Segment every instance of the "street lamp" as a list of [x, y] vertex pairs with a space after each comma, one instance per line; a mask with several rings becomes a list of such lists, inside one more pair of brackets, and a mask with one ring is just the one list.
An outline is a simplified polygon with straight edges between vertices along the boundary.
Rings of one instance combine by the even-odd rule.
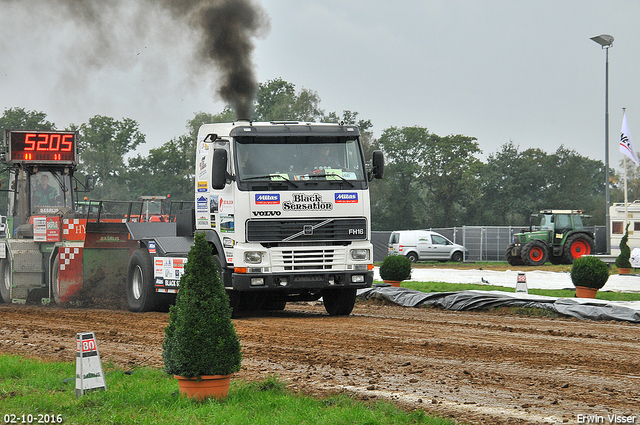
[[608, 79], [609, 57], [608, 50], [612, 45], [614, 40], [613, 36], [606, 34], [602, 34], [591, 38], [591, 40], [601, 45], [606, 52], [605, 73], [605, 188], [606, 210], [606, 254], [610, 254], [611, 250], [610, 241], [610, 215], [609, 164], [609, 123], [608, 100]]

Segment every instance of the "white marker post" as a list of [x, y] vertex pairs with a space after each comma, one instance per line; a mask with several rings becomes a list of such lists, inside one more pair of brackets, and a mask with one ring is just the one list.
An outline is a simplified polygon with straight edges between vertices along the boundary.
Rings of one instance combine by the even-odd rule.
[[77, 333], [76, 373], [76, 398], [82, 396], [86, 391], [101, 390], [106, 390], [106, 384], [95, 337], [93, 332], [85, 332], [83, 333]]
[[518, 272], [517, 280], [515, 292], [518, 293], [520, 292], [529, 294], [528, 293], [528, 289], [526, 281], [526, 277], [525, 273]]

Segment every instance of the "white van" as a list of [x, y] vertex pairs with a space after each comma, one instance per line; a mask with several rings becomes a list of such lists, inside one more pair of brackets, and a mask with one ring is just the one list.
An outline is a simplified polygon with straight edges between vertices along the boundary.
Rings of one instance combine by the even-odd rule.
[[463, 260], [465, 249], [462, 245], [456, 244], [436, 232], [423, 230], [408, 230], [406, 231], [396, 231], [391, 234], [388, 245], [389, 255], [405, 255], [411, 262], [436, 260], [441, 261], [454, 261], [459, 262]]

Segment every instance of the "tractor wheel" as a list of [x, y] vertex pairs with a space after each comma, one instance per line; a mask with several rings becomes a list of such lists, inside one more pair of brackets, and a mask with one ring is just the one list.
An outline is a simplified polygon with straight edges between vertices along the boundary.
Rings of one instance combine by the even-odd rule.
[[6, 303], [12, 303], [11, 294], [12, 281], [11, 268], [11, 264], [9, 258], [5, 258], [0, 260], [0, 292], [2, 301]]
[[512, 250], [515, 245], [516, 244], [510, 244], [507, 248], [505, 252], [505, 256], [508, 263], [512, 266], [517, 266], [524, 265], [524, 263], [521, 257], [516, 257], [512, 255]]
[[568, 237], [565, 243], [564, 248], [563, 259], [565, 264], [572, 264], [574, 260], [584, 255], [589, 255], [595, 252], [595, 244], [592, 238], [585, 234], [576, 234]]
[[133, 312], [143, 312], [155, 310], [159, 304], [159, 297], [155, 290], [152, 261], [149, 253], [146, 248], [140, 248], [133, 253], [129, 261], [126, 286], [127, 299], [129, 310]]
[[60, 255], [58, 252], [53, 262], [53, 267], [51, 273], [51, 292], [53, 296], [53, 299], [56, 304], [61, 304], [60, 289], [60, 280], [59, 276], [60, 262]]
[[544, 243], [540, 241], [535, 240], [525, 245], [522, 249], [522, 258], [526, 265], [531, 266], [539, 266], [544, 264], [548, 259], [548, 248]]

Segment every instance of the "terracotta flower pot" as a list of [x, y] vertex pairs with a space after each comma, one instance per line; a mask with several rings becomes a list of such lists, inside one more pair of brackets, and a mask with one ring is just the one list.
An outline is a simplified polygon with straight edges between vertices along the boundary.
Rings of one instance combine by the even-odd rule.
[[230, 384], [230, 380], [233, 374], [228, 375], [203, 375], [199, 377], [186, 378], [177, 375], [173, 375], [178, 381], [180, 393], [196, 400], [202, 400], [209, 398], [224, 399], [228, 395]]
[[401, 281], [385, 280], [383, 280], [383, 282], [389, 284], [394, 287], [400, 287], [401, 285]]
[[581, 298], [591, 298], [595, 299], [598, 289], [591, 288], [579, 286], [576, 286], [576, 297]]
[[630, 268], [626, 268], [618, 267], [618, 273], [621, 274], [630, 274]]

